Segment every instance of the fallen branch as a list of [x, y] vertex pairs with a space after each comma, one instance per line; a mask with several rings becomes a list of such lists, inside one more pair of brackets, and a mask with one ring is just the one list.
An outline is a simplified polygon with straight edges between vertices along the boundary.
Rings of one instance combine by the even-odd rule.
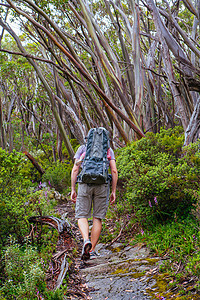
[[67, 257], [66, 253], [65, 256], [64, 256], [60, 270], [60, 273], [57, 280], [56, 284], [54, 288], [54, 290], [57, 290], [61, 286], [67, 271], [68, 271], [69, 264], [68, 263], [66, 260], [66, 255]]
[[58, 218], [50, 216], [32, 216], [34, 217], [30, 217], [29, 220], [30, 223], [40, 223], [48, 225], [54, 228], [60, 233], [61, 233], [65, 230], [67, 230], [69, 234], [70, 232], [71, 234], [71, 227], [70, 223], [66, 220], [61, 220]]
[[32, 155], [25, 150], [24, 152], [23, 150], [23, 152], [31, 162], [33, 165], [38, 171], [42, 176], [45, 172], [35, 159]]

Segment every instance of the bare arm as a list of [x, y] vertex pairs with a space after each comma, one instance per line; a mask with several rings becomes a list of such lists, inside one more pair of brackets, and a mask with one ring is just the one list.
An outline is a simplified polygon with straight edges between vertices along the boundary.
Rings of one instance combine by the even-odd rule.
[[114, 203], [116, 200], [116, 191], [118, 176], [118, 174], [115, 160], [111, 160], [110, 162], [110, 166], [112, 177], [112, 190], [110, 198], [110, 203], [113, 204], [114, 204]]
[[71, 199], [75, 204], [76, 200], [76, 196], [77, 198], [75, 186], [77, 178], [79, 171], [80, 165], [77, 166], [76, 163], [77, 159], [76, 158], [75, 163], [72, 169], [71, 176]]

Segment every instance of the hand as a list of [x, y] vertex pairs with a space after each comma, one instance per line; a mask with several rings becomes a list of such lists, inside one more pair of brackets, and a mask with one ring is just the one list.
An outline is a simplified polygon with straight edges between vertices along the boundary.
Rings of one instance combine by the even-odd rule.
[[114, 192], [112, 192], [110, 196], [110, 204], [114, 204], [116, 200], [116, 193]]
[[76, 201], [77, 195], [75, 190], [72, 190], [71, 193], [71, 198], [72, 202], [76, 203]]

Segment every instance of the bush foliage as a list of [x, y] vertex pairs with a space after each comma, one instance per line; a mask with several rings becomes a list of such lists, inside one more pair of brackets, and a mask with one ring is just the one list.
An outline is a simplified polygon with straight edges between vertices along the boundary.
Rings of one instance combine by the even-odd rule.
[[125, 194], [123, 198], [130, 210], [134, 211], [139, 220], [144, 224], [148, 225], [157, 222], [163, 222], [167, 220], [172, 219], [175, 215], [185, 217], [192, 208], [192, 204], [196, 202], [195, 191], [199, 189], [200, 177], [200, 161], [199, 142], [190, 146], [183, 148], [184, 135], [180, 127], [167, 130], [162, 129], [160, 133], [155, 134], [151, 133], [147, 133], [146, 137], [132, 143], [128, 146], [120, 150], [117, 159], [117, 164], [119, 172], [119, 178], [123, 181], [125, 189]]
[[33, 215], [38, 215], [47, 214], [52, 208], [54, 204], [53, 199], [50, 199], [50, 190], [48, 186], [45, 190], [40, 190], [41, 188], [40, 184], [34, 183], [30, 180], [30, 176], [27, 172], [27, 162], [23, 155], [15, 151], [9, 153], [0, 148], [0, 189], [1, 193], [0, 206], [0, 228], [1, 234], [0, 249], [4, 246], [7, 241], [9, 236], [12, 235], [18, 242], [22, 242], [29, 229], [28, 218]]
[[24, 204], [27, 200], [27, 196], [28, 194], [27, 190], [30, 185], [30, 180], [24, 174], [23, 168], [24, 164], [23, 158], [21, 154], [14, 151], [10, 154], [0, 148], [0, 188], [1, 192], [0, 211], [0, 217], [1, 245], [5, 243], [7, 239], [8, 235], [13, 234], [19, 241], [26, 232], [26, 223], [24, 218], [25, 214], [25, 208]]
[[0, 148], [0, 189], [1, 193], [0, 204], [0, 230], [1, 234], [0, 247], [0, 262], [1, 278], [0, 299], [39, 299], [40, 293], [46, 295], [45, 299], [61, 299], [57, 292], [51, 292], [47, 290], [45, 279], [45, 272], [48, 267], [48, 263], [57, 239], [56, 232], [51, 232], [47, 227], [38, 226], [34, 236], [31, 241], [26, 240], [30, 232], [30, 225], [28, 221], [29, 217], [35, 215], [49, 215], [56, 203], [54, 196], [54, 190], [52, 191], [51, 186], [32, 182], [30, 172], [30, 162], [21, 154], [15, 151], [9, 153]]
[[5, 271], [7, 279], [5, 284], [2, 285], [1, 292], [6, 295], [6, 299], [13, 299], [17, 296], [23, 299], [35, 299], [38, 292], [38, 288], [42, 289], [41, 288], [41, 284], [45, 279], [45, 271], [43, 267], [42, 262], [39, 257], [38, 252], [30, 246], [26, 245], [25, 247], [22, 247], [18, 244], [12, 242], [7, 248], [4, 255], [5, 263]]
[[71, 185], [70, 174], [71, 176], [72, 163], [71, 163], [68, 161], [64, 162], [59, 162], [53, 163], [46, 169], [45, 173], [42, 178], [44, 182], [50, 182], [50, 183], [57, 191], [62, 192], [66, 192], [66, 191]]
[[[195, 283], [192, 288], [198, 290], [200, 289], [200, 283], [199, 279], [200, 275], [200, 254], [199, 250], [200, 240], [200, 235], [198, 225], [198, 221], [192, 215], [188, 215], [184, 220], [177, 218], [175, 220], [163, 225], [162, 224], [158, 224], [149, 228], [136, 235], [130, 244], [144, 243], [157, 255], [166, 257], [165, 258], [160, 266], [160, 271], [168, 276], [165, 278], [168, 279], [169, 285], [171, 287], [175, 287], [179, 286], [190, 278], [193, 278]], [[188, 290], [183, 290], [185, 295], [190, 289], [188, 286]], [[180, 267], [180, 271], [177, 271], [178, 266]]]

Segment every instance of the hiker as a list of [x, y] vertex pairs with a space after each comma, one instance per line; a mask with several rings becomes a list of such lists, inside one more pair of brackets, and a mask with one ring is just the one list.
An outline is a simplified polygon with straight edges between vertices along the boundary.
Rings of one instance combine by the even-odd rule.
[[[78, 221], [78, 226], [83, 239], [83, 246], [81, 258], [83, 260], [93, 259], [98, 255], [95, 251], [96, 244], [98, 242], [102, 227], [102, 221], [105, 217], [109, 203], [110, 183], [110, 177], [112, 177], [111, 184], [112, 190], [110, 196], [110, 204], [114, 204], [116, 197], [116, 188], [118, 176], [115, 159], [114, 152], [109, 146], [109, 142], [108, 131], [102, 127], [90, 129], [87, 138], [87, 145], [83, 145], [79, 147], [74, 157], [75, 161], [71, 174], [71, 200], [76, 203], [75, 216]], [[91, 209], [93, 206], [93, 224], [91, 232], [91, 239], [89, 239], [89, 227], [88, 220], [91, 216]], [[78, 193], [76, 193], [75, 185], [78, 181]], [[111, 176], [107, 174], [109, 166], [111, 171]], [[80, 166], [83, 168], [79, 175]], [[106, 167], [106, 170], [101, 170]]]

